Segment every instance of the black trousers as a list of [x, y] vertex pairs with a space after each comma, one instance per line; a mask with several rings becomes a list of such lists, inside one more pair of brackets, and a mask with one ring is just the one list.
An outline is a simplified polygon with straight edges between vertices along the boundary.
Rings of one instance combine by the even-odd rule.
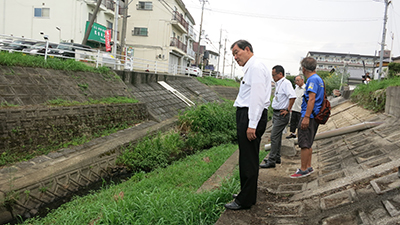
[[239, 167], [241, 190], [236, 199], [234, 200], [243, 207], [250, 207], [256, 203], [257, 193], [257, 185], [259, 170], [259, 154], [261, 138], [264, 133], [266, 129], [267, 122], [268, 116], [268, 112], [265, 108], [256, 129], [256, 134], [257, 138], [252, 141], [248, 141], [246, 132], [248, 127], [249, 118], [248, 120], [248, 107], [242, 108], [237, 108], [236, 117], [237, 129], [237, 133], [239, 148]]
[[290, 131], [291, 133], [295, 133], [295, 132], [297, 128], [301, 117], [301, 113], [299, 112], [293, 111], [291, 112], [290, 127]]

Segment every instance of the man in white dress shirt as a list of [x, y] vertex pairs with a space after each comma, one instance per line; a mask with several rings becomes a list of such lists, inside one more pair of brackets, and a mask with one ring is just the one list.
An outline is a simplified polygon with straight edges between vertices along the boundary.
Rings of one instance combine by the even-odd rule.
[[275, 65], [272, 70], [272, 75], [275, 82], [275, 92], [274, 97], [272, 103], [273, 113], [273, 117], [272, 121], [273, 125], [271, 132], [271, 148], [268, 159], [262, 160], [266, 163], [259, 164], [261, 168], [275, 168], [277, 164], [281, 164], [281, 153], [282, 134], [289, 121], [290, 114], [289, 114], [296, 98], [296, 94], [294, 90], [291, 82], [284, 77], [284, 68], [279, 65]]
[[295, 133], [298, 126], [299, 121], [301, 117], [301, 107], [303, 99], [303, 97], [305, 89], [304, 77], [303, 75], [299, 75], [295, 77], [295, 82], [296, 86], [295, 90], [297, 98], [296, 99], [293, 105], [291, 113], [290, 126], [290, 130], [291, 134], [290, 135], [286, 137], [286, 139], [295, 138], [296, 138], [296, 133]]
[[231, 47], [232, 53], [237, 63], [243, 67], [244, 76], [241, 82], [239, 92], [234, 105], [237, 109], [236, 115], [237, 131], [237, 135], [239, 147], [239, 166], [241, 190], [238, 194], [233, 195], [234, 200], [226, 205], [225, 203], [225, 208], [232, 210], [248, 209], [256, 203], [257, 193], [257, 184], [259, 168], [259, 153], [261, 138], [266, 129], [267, 119], [267, 110], [270, 104], [271, 84], [272, 79], [269, 71], [265, 65], [258, 59], [254, 56], [253, 49], [250, 43], [244, 40], [238, 40]]

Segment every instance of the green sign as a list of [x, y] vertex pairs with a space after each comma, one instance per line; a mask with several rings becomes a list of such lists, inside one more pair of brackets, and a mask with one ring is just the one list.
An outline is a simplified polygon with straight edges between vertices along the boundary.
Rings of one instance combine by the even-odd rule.
[[[94, 22], [91, 31], [89, 35], [88, 40], [99, 42], [105, 44], [105, 35], [106, 27], [102, 25], [95, 23]], [[86, 26], [85, 33], [87, 30], [90, 22], [88, 20], [86, 23]]]

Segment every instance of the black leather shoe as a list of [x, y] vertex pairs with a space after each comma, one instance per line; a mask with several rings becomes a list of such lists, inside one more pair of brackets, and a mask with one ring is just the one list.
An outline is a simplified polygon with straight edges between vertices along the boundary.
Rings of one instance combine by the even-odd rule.
[[251, 207], [244, 207], [238, 204], [234, 201], [231, 202], [224, 205], [226, 209], [235, 210], [248, 209]]
[[270, 162], [267, 162], [259, 165], [261, 169], [262, 168], [275, 168], [276, 166], [276, 165]]
[[238, 195], [239, 194], [232, 194], [232, 198], [236, 199]]
[[292, 134], [290, 134], [290, 135], [285, 138], [287, 139], [296, 138], [296, 135]]

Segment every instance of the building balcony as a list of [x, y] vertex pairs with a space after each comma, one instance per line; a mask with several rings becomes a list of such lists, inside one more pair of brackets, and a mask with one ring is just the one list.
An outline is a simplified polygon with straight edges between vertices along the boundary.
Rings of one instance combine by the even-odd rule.
[[188, 57], [190, 57], [193, 61], [195, 59], [196, 53], [194, 50], [190, 49], [188, 49], [187, 52]]
[[[84, 0], [87, 5], [94, 7], [96, 7], [97, 3], [97, 0]], [[100, 7], [100, 10], [104, 10], [103, 11], [107, 10], [107, 6], [106, 8], [107, 1], [113, 1], [111, 0], [102, 0]]]
[[188, 52], [187, 51], [187, 45], [186, 45], [182, 42], [176, 38], [175, 37], [171, 37], [171, 41], [170, 46], [173, 47], [174, 47], [178, 49], [184, 53]]
[[188, 33], [189, 24], [186, 21], [182, 15], [177, 11], [175, 11], [173, 16], [172, 19], [172, 25], [182, 32], [183, 33]]
[[192, 40], [196, 40], [196, 33], [194, 31], [193, 26], [189, 26], [188, 35], [188, 37], [192, 39]]

